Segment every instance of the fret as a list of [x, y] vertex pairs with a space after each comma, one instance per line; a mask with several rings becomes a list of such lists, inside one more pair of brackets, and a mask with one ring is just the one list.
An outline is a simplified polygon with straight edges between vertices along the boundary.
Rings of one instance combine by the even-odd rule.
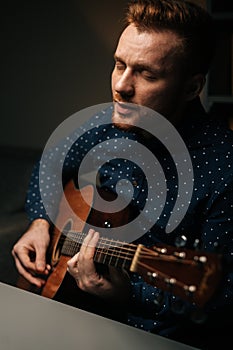
[[[129, 268], [130, 266], [136, 250], [136, 246], [132, 244], [128, 244], [123, 242], [100, 238], [99, 242], [98, 242], [94, 256], [94, 261], [100, 263], [118, 268]], [[80, 249], [86, 234], [78, 232], [69, 231], [66, 235], [63, 233], [60, 239], [59, 244], [61, 247], [61, 252], [62, 254], [70, 257], [76, 254]]]
[[117, 249], [114, 250], [117, 252], [116, 256], [116, 260], [114, 265], [115, 267], [119, 266], [120, 261], [121, 263], [120, 257], [120, 253], [118, 252], [121, 252]]
[[131, 263], [136, 250], [136, 248], [134, 245], [123, 242], [116, 241], [110, 240], [106, 240], [102, 246], [100, 251], [97, 246], [98, 256], [98, 261], [100, 261], [105, 264], [113, 266], [117, 268], [129, 267]]
[[108, 250], [109, 248], [107, 243], [106, 240], [102, 239], [100, 239], [97, 245], [96, 250], [96, 251], [94, 259], [95, 261], [100, 263], [107, 264], [106, 261], [108, 253]]
[[[126, 253], [122, 266], [122, 268], [127, 269], [125, 270], [129, 270], [131, 264], [133, 259], [130, 255], [129, 257], [129, 250], [127, 250]], [[136, 251], [136, 247], [135, 246], [135, 251], [133, 255], [134, 256]]]
[[65, 235], [63, 234], [60, 239], [61, 240], [63, 241], [63, 245], [61, 242], [62, 247], [61, 252], [62, 254], [68, 256], [72, 256], [76, 254], [80, 249], [86, 234], [77, 232], [70, 231]]
[[116, 243], [112, 238], [110, 245], [111, 243], [112, 248], [112, 252], [109, 259], [109, 265], [112, 265], [113, 266], [115, 262], [114, 261], [115, 252], [116, 248]]

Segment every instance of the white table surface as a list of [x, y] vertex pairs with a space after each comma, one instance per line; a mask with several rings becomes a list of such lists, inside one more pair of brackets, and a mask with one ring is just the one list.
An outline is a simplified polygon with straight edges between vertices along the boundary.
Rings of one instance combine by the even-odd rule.
[[0, 349], [5, 350], [100, 350], [190, 350], [194, 348], [164, 338], [105, 318], [82, 310], [77, 309], [49, 299], [30, 293], [0, 282]]

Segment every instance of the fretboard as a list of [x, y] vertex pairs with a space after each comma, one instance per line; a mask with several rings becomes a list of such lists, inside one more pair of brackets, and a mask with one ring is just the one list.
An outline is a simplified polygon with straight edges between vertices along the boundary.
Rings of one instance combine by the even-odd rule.
[[[131, 264], [137, 248], [137, 246], [133, 244], [129, 244], [125, 242], [116, 241], [105, 238], [100, 238], [96, 247], [94, 258], [93, 258], [95, 262], [101, 263], [105, 265], [108, 265], [129, 270]], [[68, 256], [72, 256], [76, 254], [80, 249], [86, 234], [82, 233], [69, 231], [67, 235], [62, 234], [61, 240], [63, 240], [61, 252], [64, 255]]]

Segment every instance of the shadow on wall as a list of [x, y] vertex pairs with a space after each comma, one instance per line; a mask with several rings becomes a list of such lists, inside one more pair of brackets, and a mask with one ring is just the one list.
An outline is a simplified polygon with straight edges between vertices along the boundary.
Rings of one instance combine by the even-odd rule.
[[1, 95], [0, 164], [0, 281], [14, 285], [17, 278], [17, 274], [11, 253], [13, 245], [28, 226], [28, 222], [24, 209], [25, 198], [33, 165], [38, 158], [49, 136], [60, 123], [68, 117], [79, 110], [94, 104], [111, 101], [110, 84], [110, 75], [113, 64], [112, 58], [116, 43], [122, 27], [121, 19], [127, 0], [120, 0], [113, 2], [103, 0], [97, 3], [96, 1], [70, 0], [62, 1], [58, 0], [36, 1], [24, 0], [20, 2], [14, 1], [8, 2], [1, 7], [3, 16], [2, 24], [3, 34], [1, 42], [2, 53]]
[[63, 1], [51, 0], [39, 2], [25, 0], [21, 2], [14, 1], [4, 5], [2, 52], [2, 65], [3, 69], [2, 76], [1, 131], [0, 144], [37, 148], [43, 147], [50, 134], [65, 119], [79, 110], [94, 104], [111, 101], [110, 84], [110, 76], [113, 65], [113, 54], [116, 42], [122, 27], [121, 20], [127, 0], [119, 0], [115, 2], [110, 2], [106, 0], [100, 2], [92, 1], [75, 1], [71, 0]]

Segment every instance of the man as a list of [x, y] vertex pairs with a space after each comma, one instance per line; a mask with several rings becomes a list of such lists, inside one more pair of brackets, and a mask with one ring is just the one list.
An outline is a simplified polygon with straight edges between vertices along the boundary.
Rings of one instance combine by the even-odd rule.
[[[191, 303], [184, 303], [178, 308], [179, 302], [173, 294], [148, 285], [136, 274], [129, 274], [112, 268], [107, 271], [97, 271], [93, 259], [95, 248], [101, 234], [91, 229], [85, 239], [79, 252], [70, 259], [67, 268], [77, 288], [72, 298], [79, 293], [89, 305], [85, 308], [90, 310], [90, 303], [99, 304], [102, 309], [105, 304], [110, 312], [109, 317], [116, 318], [114, 311], [119, 310], [127, 315], [127, 324], [196, 346], [213, 349], [223, 334], [229, 337], [227, 316], [232, 309], [233, 291], [233, 273], [231, 268], [233, 251], [232, 226], [233, 213], [232, 208], [233, 189], [232, 168], [232, 132], [222, 123], [209, 120], [200, 102], [199, 95], [203, 88], [213, 52], [213, 29], [211, 19], [205, 11], [191, 3], [180, 0], [143, 0], [130, 2], [126, 16], [126, 26], [119, 40], [115, 54], [115, 65], [112, 75], [112, 90], [114, 109], [111, 113], [113, 127], [101, 128], [98, 135], [86, 136], [71, 149], [77, 158], [69, 156], [64, 166], [64, 184], [72, 177], [72, 161], [78, 167], [83, 156], [82, 142], [89, 145], [85, 152], [91, 150], [90, 139], [96, 146], [103, 135], [114, 135], [117, 139], [127, 132], [130, 139], [142, 139], [146, 146], [155, 153], [166, 171], [166, 179], [168, 190], [168, 198], [161, 214], [155, 225], [136, 242], [149, 246], [160, 242], [173, 245], [186, 243], [187, 247], [194, 249], [197, 241], [203, 250], [216, 252], [216, 247], [220, 247], [227, 262], [219, 290], [205, 308], [202, 318], [198, 318], [196, 310]], [[137, 125], [142, 117], [135, 105], [147, 107], [158, 112], [164, 116], [175, 126], [182, 136], [189, 150], [193, 162], [194, 178], [194, 190], [186, 215], [177, 228], [170, 233], [164, 232], [174, 204], [174, 198], [177, 194], [175, 169], [165, 151], [152, 138], [136, 132], [132, 126]], [[43, 276], [47, 276], [52, 268], [44, 261], [50, 240], [49, 228], [51, 224], [40, 198], [37, 167], [33, 173], [27, 201], [27, 209], [32, 223], [27, 231], [14, 246], [13, 253], [18, 271], [30, 282], [41, 288], [45, 282]], [[141, 211], [145, 203], [145, 180], [135, 167], [131, 169], [129, 164], [126, 176], [136, 184], [136, 192], [133, 205]], [[103, 168], [100, 174], [100, 186], [113, 191], [118, 172], [125, 170], [113, 161], [110, 168]], [[56, 298], [65, 302], [69, 299], [69, 292], [60, 290]], [[105, 118], [106, 110], [97, 117]], [[29, 259], [34, 252], [35, 260]], [[48, 179], [48, 187], [53, 185]], [[196, 324], [192, 320], [196, 314]], [[68, 284], [72, 282], [67, 275]]]

